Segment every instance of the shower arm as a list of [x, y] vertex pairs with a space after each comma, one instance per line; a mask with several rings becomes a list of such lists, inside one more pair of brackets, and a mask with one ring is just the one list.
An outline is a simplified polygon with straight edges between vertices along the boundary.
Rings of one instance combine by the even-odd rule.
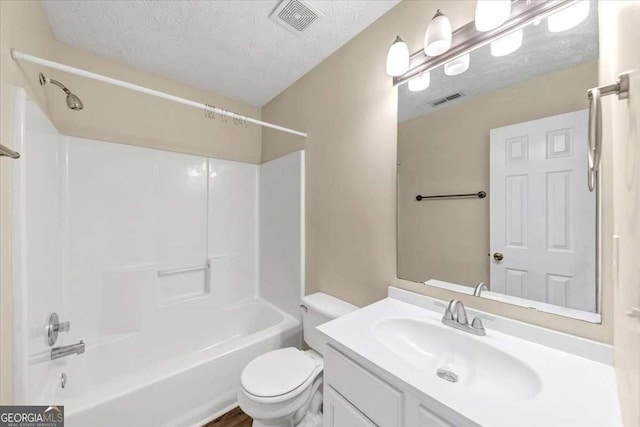
[[59, 87], [68, 95], [71, 95], [71, 91], [66, 88], [66, 86], [56, 80], [46, 77], [45, 76], [45, 80], [48, 82], [58, 86]]

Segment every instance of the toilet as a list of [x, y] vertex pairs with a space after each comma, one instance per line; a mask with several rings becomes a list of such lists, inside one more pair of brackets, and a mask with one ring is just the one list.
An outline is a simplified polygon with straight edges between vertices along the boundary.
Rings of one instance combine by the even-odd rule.
[[292, 347], [275, 350], [262, 355], [251, 361], [244, 369], [241, 375], [241, 386], [238, 392], [238, 400], [240, 408], [253, 419], [253, 427], [273, 426], [292, 427], [322, 427], [322, 411], [323, 357], [326, 341], [316, 327], [322, 324], [357, 310], [358, 307], [336, 298], [322, 293], [316, 293], [302, 298], [302, 310], [303, 336], [310, 349], [305, 351]]

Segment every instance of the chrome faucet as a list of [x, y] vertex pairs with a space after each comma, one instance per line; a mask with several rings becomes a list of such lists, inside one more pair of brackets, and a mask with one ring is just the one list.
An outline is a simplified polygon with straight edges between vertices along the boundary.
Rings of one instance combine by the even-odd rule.
[[473, 294], [475, 296], [480, 297], [483, 290], [489, 291], [487, 284], [483, 282], [480, 282], [475, 288]]
[[60, 358], [75, 354], [81, 354], [85, 352], [85, 343], [80, 339], [79, 343], [53, 348], [51, 350], [51, 360], [59, 359]]
[[445, 310], [442, 320], [442, 323], [448, 326], [467, 332], [474, 334], [474, 335], [485, 336], [486, 332], [483, 324], [482, 319], [492, 320], [496, 319], [490, 316], [482, 315], [477, 315], [469, 325], [466, 310], [463, 303], [456, 299], [452, 299]]
[[444, 315], [443, 320], [449, 320], [461, 325], [468, 325], [468, 319], [465, 307], [461, 301], [456, 299], [452, 299], [446, 309]]

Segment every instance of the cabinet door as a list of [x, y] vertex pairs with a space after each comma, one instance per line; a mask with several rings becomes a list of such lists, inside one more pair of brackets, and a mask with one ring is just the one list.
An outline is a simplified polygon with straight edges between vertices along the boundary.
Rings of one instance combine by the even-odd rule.
[[418, 415], [419, 423], [419, 427], [453, 427], [453, 425], [447, 422], [439, 416], [428, 410], [424, 406], [420, 405]]
[[403, 421], [404, 403], [404, 393], [355, 361], [329, 345], [325, 352], [325, 367], [324, 380], [326, 385], [331, 387], [341, 396], [354, 406], [377, 426], [384, 427], [401, 427], [405, 425]]
[[358, 410], [328, 385], [324, 390], [324, 401], [323, 405], [324, 409], [323, 422], [324, 427], [375, 427], [375, 425]]

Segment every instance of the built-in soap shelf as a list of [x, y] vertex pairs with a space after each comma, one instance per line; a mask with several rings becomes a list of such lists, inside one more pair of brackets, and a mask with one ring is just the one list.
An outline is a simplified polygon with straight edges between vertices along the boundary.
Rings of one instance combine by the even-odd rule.
[[194, 265], [182, 267], [162, 269], [157, 270], [159, 305], [164, 306], [179, 304], [196, 299], [207, 297], [210, 292], [210, 272], [211, 262], [208, 258], [203, 265]]
[[[162, 306], [174, 305], [197, 299], [208, 297], [211, 293], [211, 283], [213, 278], [212, 269], [219, 273], [223, 273], [225, 266], [221, 264], [221, 261], [237, 258], [240, 255], [233, 253], [208, 257], [203, 265], [194, 265], [183, 267], [179, 267], [168, 269], [158, 269], [157, 272], [159, 293], [159, 304]], [[172, 294], [167, 294], [169, 290]]]
[[210, 260], [207, 260], [204, 265], [199, 265], [187, 267], [178, 268], [170, 269], [158, 270], [158, 277], [191, 272], [198, 271], [207, 271], [210, 267]]

